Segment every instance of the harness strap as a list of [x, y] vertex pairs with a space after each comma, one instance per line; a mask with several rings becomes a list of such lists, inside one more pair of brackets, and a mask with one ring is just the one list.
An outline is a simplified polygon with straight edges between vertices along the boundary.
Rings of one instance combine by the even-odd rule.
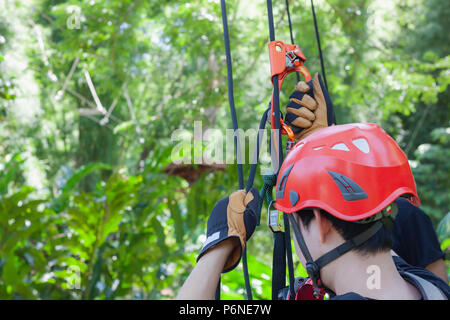
[[288, 214], [290, 221], [293, 226], [296, 239], [302, 253], [306, 261], [306, 270], [308, 274], [313, 282], [314, 287], [318, 288], [321, 286], [320, 279], [320, 269], [352, 249], [360, 245], [368, 240], [380, 230], [383, 225], [379, 220], [366, 230], [353, 238], [348, 240], [334, 249], [323, 255], [314, 261], [307, 247], [304, 239], [299, 229], [299, 227], [292, 214]]
[[302, 251], [303, 255], [307, 262], [308, 261], [312, 261], [312, 258], [304, 240], [304, 239], [300, 231], [297, 223], [292, 213], [288, 215], [291, 224], [292, 224], [294, 232], [296, 238], [301, 251]]
[[278, 232], [273, 234], [274, 240], [273, 254], [272, 269], [272, 300], [279, 300], [278, 295], [279, 291], [285, 287], [286, 279], [286, 257], [285, 236], [284, 232]]
[[383, 225], [381, 222], [377, 222], [366, 230], [353, 238], [348, 240], [334, 249], [323, 255], [314, 262], [321, 268], [327, 264], [341, 256], [352, 249], [357, 247], [365, 242], [378, 232]]
[[406, 272], [402, 273], [412, 280], [417, 288], [420, 292], [424, 300], [448, 300], [447, 298], [439, 288], [430, 282], [418, 276], [408, 272]]

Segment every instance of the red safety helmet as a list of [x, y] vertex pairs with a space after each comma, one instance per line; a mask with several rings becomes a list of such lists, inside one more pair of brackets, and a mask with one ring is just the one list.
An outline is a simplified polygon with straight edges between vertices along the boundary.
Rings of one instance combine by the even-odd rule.
[[295, 145], [286, 158], [279, 172], [276, 191], [276, 208], [286, 213], [292, 213], [305, 208], [312, 207], [320, 208], [340, 219], [348, 221], [355, 221], [364, 219], [376, 214], [388, 206], [398, 197], [404, 195], [412, 196], [411, 201], [416, 205], [420, 205], [413, 176], [406, 155], [389, 135], [376, 124], [355, 123], [355, 124], [338, 125], [325, 128], [309, 136]]

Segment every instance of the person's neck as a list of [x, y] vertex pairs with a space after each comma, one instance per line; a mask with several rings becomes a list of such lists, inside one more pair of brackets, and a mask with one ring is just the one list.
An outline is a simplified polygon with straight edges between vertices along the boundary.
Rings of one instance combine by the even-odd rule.
[[417, 289], [405, 281], [398, 272], [389, 251], [368, 255], [362, 255], [353, 250], [324, 266], [321, 270], [321, 278], [325, 286], [326, 286], [338, 295], [341, 295], [350, 292], [354, 292], [364, 297], [376, 299], [420, 299], [420, 294]]

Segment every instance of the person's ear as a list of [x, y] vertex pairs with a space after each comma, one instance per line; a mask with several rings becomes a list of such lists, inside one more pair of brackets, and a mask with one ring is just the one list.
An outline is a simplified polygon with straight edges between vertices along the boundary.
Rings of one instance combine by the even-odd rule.
[[317, 222], [320, 238], [321, 243], [324, 243], [326, 238], [330, 231], [332, 226], [331, 222], [329, 220], [322, 216], [319, 209], [315, 208], [313, 210], [315, 218]]

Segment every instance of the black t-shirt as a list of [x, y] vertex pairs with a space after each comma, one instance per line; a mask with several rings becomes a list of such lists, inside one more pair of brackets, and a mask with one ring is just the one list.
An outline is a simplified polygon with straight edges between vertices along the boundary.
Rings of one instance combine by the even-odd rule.
[[439, 259], [444, 258], [444, 254], [440, 248], [440, 245], [430, 219], [421, 209], [413, 205], [407, 200], [403, 198], [399, 198], [395, 201], [398, 206], [398, 213], [396, 217], [392, 234], [393, 245], [392, 249], [410, 265], [424, 268]]
[[[411, 266], [407, 263], [400, 257], [394, 256], [393, 259], [398, 271], [403, 278], [406, 279], [408, 278], [405, 272], [408, 272], [415, 275], [420, 277], [430, 282], [439, 288], [442, 292], [450, 300], [450, 288], [448, 284], [440, 278], [435, 275], [431, 272], [425, 269], [418, 267]], [[330, 300], [373, 300], [370, 298], [364, 297], [354, 292], [350, 292], [345, 294], [332, 297]]]

